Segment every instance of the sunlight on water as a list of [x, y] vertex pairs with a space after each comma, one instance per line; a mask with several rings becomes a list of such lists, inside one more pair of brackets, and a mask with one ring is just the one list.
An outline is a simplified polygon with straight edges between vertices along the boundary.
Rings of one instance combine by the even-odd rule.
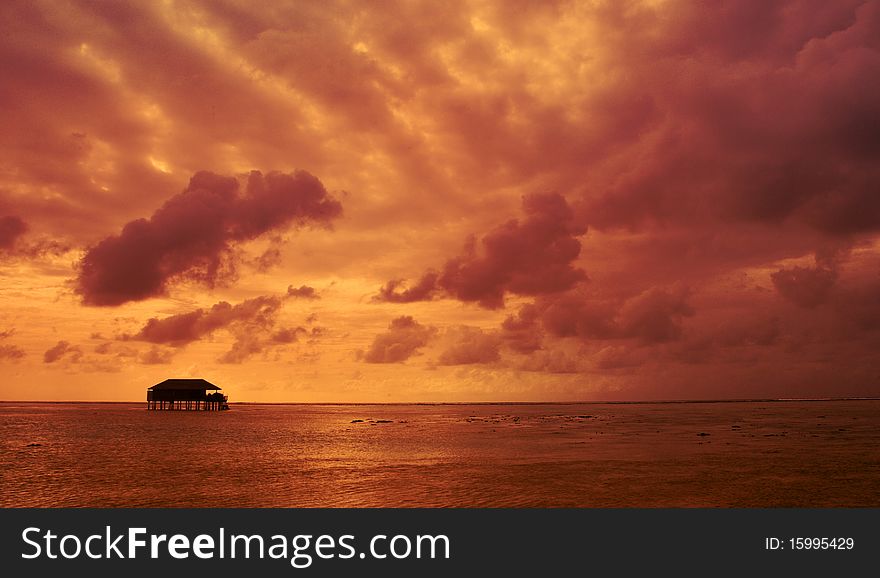
[[824, 401], [814, 402], [528, 405], [234, 405], [230, 412], [149, 412], [140, 404], [64, 404], [0, 403], [0, 502], [2, 506], [258, 507], [525, 506], [573, 507], [748, 506], [880, 506], [880, 401]]

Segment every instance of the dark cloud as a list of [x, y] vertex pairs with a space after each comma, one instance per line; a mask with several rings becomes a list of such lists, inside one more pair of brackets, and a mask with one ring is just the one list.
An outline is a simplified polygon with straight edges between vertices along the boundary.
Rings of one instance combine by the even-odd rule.
[[476, 237], [468, 238], [462, 254], [447, 261], [439, 274], [428, 271], [413, 288], [398, 292], [401, 281], [395, 280], [388, 282], [373, 299], [378, 301], [405, 302], [430, 299], [435, 290], [441, 290], [449, 296], [464, 302], [475, 302], [484, 308], [494, 309], [503, 307], [506, 293], [530, 296], [561, 292], [586, 279], [586, 273], [572, 264], [580, 254], [581, 244], [577, 238], [587, 231], [575, 223], [573, 212], [563, 196], [554, 193], [526, 195], [523, 199], [524, 220], [513, 219], [487, 233], [478, 243]]
[[617, 323], [620, 337], [635, 338], [644, 343], [659, 343], [677, 339], [681, 334], [681, 318], [692, 316], [694, 311], [687, 301], [689, 291], [684, 285], [670, 288], [652, 288], [626, 301], [618, 313]]
[[781, 325], [780, 318], [775, 316], [752, 319], [742, 319], [728, 322], [720, 326], [713, 336], [714, 341], [725, 347], [750, 346], [769, 346], [777, 343], [781, 335]]
[[641, 366], [650, 358], [641, 350], [619, 345], [609, 345], [601, 349], [593, 356], [593, 360], [597, 368], [602, 371], [628, 371]]
[[586, 193], [579, 215], [594, 227], [651, 230], [661, 226], [689, 227], [710, 220], [732, 230], [746, 222], [765, 226], [796, 225], [809, 227], [832, 236], [856, 235], [880, 229], [880, 174], [876, 161], [880, 152], [880, 49], [880, 6], [875, 2], [835, 3], [727, 2], [711, 10], [697, 2], [677, 5], [671, 18], [665, 9], [627, 9], [624, 5], [605, 9], [604, 18], [625, 29], [652, 29], [651, 35], [622, 35], [619, 56], [613, 67], [638, 79], [637, 83], [611, 83], [606, 90], [619, 103], [629, 102], [635, 94], [647, 95], [657, 113], [640, 120], [641, 138], [631, 144], [628, 157], [639, 161], [608, 172], [592, 167], [604, 182]]
[[[695, 314], [689, 302], [690, 290], [680, 284], [651, 288], [627, 298], [616, 299], [602, 298], [582, 290], [540, 297], [536, 302], [523, 305], [517, 313], [506, 317], [499, 330], [487, 332], [480, 329], [466, 326], [449, 330], [444, 338], [453, 342], [443, 350], [438, 360], [439, 365], [484, 364], [500, 362], [502, 346], [519, 355], [506, 361], [518, 370], [554, 373], [577, 373], [590, 371], [593, 366], [608, 369], [634, 368], [644, 364], [647, 354], [640, 350], [682, 341], [682, 320]], [[728, 324], [703, 340], [692, 339], [676, 349], [676, 355], [683, 359], [687, 348], [711, 347], [750, 344], [768, 345], [774, 343], [779, 333], [778, 319], [768, 323]], [[589, 344], [601, 346], [601, 352], [588, 362], [589, 352], [573, 352], [559, 338], [574, 338], [582, 343], [576, 347], [584, 348]]]
[[586, 232], [575, 224], [572, 212], [564, 198], [557, 194], [534, 194], [523, 197], [523, 209], [527, 217], [521, 221], [514, 219], [495, 229], [481, 239], [482, 251], [478, 250], [475, 242], [468, 242], [464, 254], [446, 262], [437, 284], [453, 297], [466, 302], [476, 302], [487, 308], [502, 308], [505, 292], [523, 295], [538, 295], [562, 291], [587, 278], [585, 272], [571, 265], [580, 253], [581, 245], [576, 237]]
[[[254, 354], [259, 353], [274, 345], [296, 341], [298, 333], [305, 333], [304, 328], [282, 329], [273, 333], [278, 314], [284, 302], [284, 296], [259, 296], [234, 305], [224, 301], [217, 303], [209, 309], [200, 309], [163, 318], [150, 318], [137, 334], [125, 334], [118, 338], [125, 341], [132, 340], [180, 348], [192, 343], [210, 337], [215, 331], [226, 330], [235, 338], [231, 348], [218, 359], [221, 363], [241, 363]], [[169, 354], [167, 350], [156, 350], [156, 353], [148, 353], [151, 359], [167, 359]]]
[[96, 353], [100, 355], [108, 355], [112, 354], [119, 358], [133, 358], [138, 357], [138, 351], [134, 348], [124, 345], [107, 341], [106, 341], [95, 346], [93, 350]]
[[438, 359], [438, 365], [451, 365], [484, 364], [500, 361], [500, 349], [502, 342], [501, 338], [495, 333], [488, 333], [479, 328], [463, 326], [450, 331], [453, 343], [442, 352]]
[[396, 363], [405, 361], [418, 352], [420, 348], [424, 347], [436, 332], [434, 327], [421, 325], [410, 316], [402, 316], [392, 320], [386, 332], [376, 335], [370, 347], [364, 355], [364, 360], [368, 363]]
[[732, 349], [757, 347], [766, 350], [778, 343], [783, 335], [781, 319], [775, 316], [767, 316], [762, 312], [755, 311], [751, 316], [714, 323], [710, 329], [705, 329], [677, 343], [676, 347], [668, 351], [670, 358], [690, 364], [720, 361], [730, 358]]
[[517, 363], [516, 368], [523, 371], [540, 372], [559, 374], [579, 373], [585, 371], [585, 367], [581, 358], [571, 355], [563, 350], [555, 349], [543, 350], [535, 351], [528, 355], [522, 357]]
[[136, 335], [124, 335], [123, 338], [171, 345], [181, 347], [198, 340], [225, 325], [226, 321], [221, 312], [228, 312], [232, 307], [228, 302], [220, 302], [212, 307], [207, 313], [203, 308], [188, 313], [178, 314], [163, 318], [151, 318]]
[[43, 237], [35, 239], [19, 248], [19, 254], [24, 257], [31, 258], [35, 258], [51, 256], [59, 256], [71, 250], [71, 246], [65, 242]]
[[[0, 209], [33, 229], [23, 234], [11, 220], [0, 223], [0, 253], [17, 257], [49, 250], [38, 234], [62, 233], [80, 244], [100, 242], [95, 233], [125, 231], [93, 246], [81, 264], [76, 285], [85, 304], [111, 305], [173, 291], [177, 279], [216, 284], [232, 279], [240, 261], [265, 272], [282, 257], [274, 216], [247, 212], [248, 191], [224, 193], [227, 180], [212, 174], [145, 220], [179, 185], [180, 171], [240, 163], [283, 167], [291, 157], [341, 186], [357, 187], [345, 231], [331, 247], [313, 238], [290, 274], [363, 278], [365, 262], [379, 275], [377, 301], [397, 303], [447, 298], [498, 309], [514, 294], [535, 300], [499, 327], [502, 352], [514, 366], [536, 371], [603, 371], [588, 387], [604, 388], [604, 375], [629, 374], [607, 395], [658, 396], [697, 393], [783, 392], [782, 382], [826, 382], [824, 393], [839, 394], [858, 379], [862, 391], [876, 386], [880, 296], [876, 283], [877, 234], [880, 229], [880, 4], [874, 0], [720, 0], [712, 3], [621, 0], [612, 2], [537, 2], [458, 4], [407, 2], [390, 11], [331, 4], [327, 10], [299, 2], [246, 7], [218, 1], [190, 10], [159, 3], [0, 3], [1, 21], [15, 23], [13, 33], [0, 36], [0, 63], [7, 72], [0, 97], [7, 119], [0, 137], [5, 170]], [[295, 330], [223, 322], [208, 307], [152, 328], [151, 339], [176, 335], [181, 344], [211, 336], [213, 322], [237, 340], [224, 360], [234, 363], [301, 334]], [[572, 210], [533, 228], [531, 212], [494, 230], [471, 223], [502, 223], [521, 191], [563, 191]], [[844, 263], [779, 268], [831, 242], [862, 247]], [[674, 389], [681, 371], [691, 372], [693, 389]], [[477, 233], [464, 252], [456, 251], [462, 230]], [[211, 36], [210, 46], [192, 40], [196, 28]], [[468, 308], [467, 322], [482, 325], [487, 318]], [[694, 287], [693, 298], [673, 283]], [[449, 322], [462, 320], [453, 306]]]
[[27, 223], [19, 217], [14, 215], [0, 216], [0, 254], [13, 257], [36, 258], [51, 255], [60, 255], [71, 249], [66, 243], [57, 240], [41, 237], [24, 241], [24, 236], [30, 229]]
[[282, 258], [281, 247], [282, 244], [279, 239], [278, 241], [273, 240], [273, 244], [257, 257], [252, 264], [257, 271], [263, 273], [267, 272], [281, 263]]
[[822, 266], [818, 264], [814, 267], [795, 267], [788, 269], [781, 269], [771, 274], [772, 283], [782, 297], [803, 308], [815, 308], [827, 301], [829, 295], [839, 275], [836, 269]]
[[56, 342], [56, 345], [47, 350], [44, 354], [43, 359], [44, 363], [49, 364], [57, 362], [65, 356], [69, 354], [71, 361], [77, 361], [82, 355], [80, 348], [72, 345], [68, 342], [64, 340]]
[[11, 215], [0, 217], [0, 250], [5, 251], [11, 250], [15, 245], [19, 238], [27, 232], [28, 226], [20, 217]]
[[26, 355], [25, 351], [21, 348], [15, 345], [9, 344], [2, 344], [0, 347], [0, 360], [17, 360], [22, 358]]
[[113, 344], [109, 342], [104, 342], [94, 347], [94, 352], [103, 355], [110, 354], [113, 348]]
[[437, 290], [437, 281], [439, 276], [436, 272], [430, 271], [425, 273], [419, 281], [413, 286], [402, 290], [405, 280], [391, 280], [381, 287], [378, 295], [373, 296], [372, 301], [377, 302], [402, 303], [430, 300]]
[[[300, 327], [294, 328], [284, 328], [274, 332], [271, 336], [272, 341], [279, 343], [292, 343], [297, 341], [300, 334], [304, 335], [308, 333], [304, 328]], [[318, 329], [317, 327], [312, 329]]]
[[557, 337], [576, 337], [588, 340], [621, 339], [633, 339], [643, 344], [660, 343], [677, 339], [681, 334], [681, 319], [694, 315], [694, 311], [688, 302], [689, 288], [679, 284], [668, 287], [653, 287], [622, 301], [597, 299], [581, 293], [570, 293], [545, 299], [538, 302], [543, 326], [549, 333]]
[[326, 225], [341, 214], [341, 204], [331, 197], [317, 178], [304, 171], [289, 174], [250, 172], [244, 191], [240, 191], [237, 179], [203, 171], [194, 175], [184, 191], [170, 199], [148, 219], [140, 219], [127, 223], [120, 234], [108, 237], [89, 249], [79, 264], [76, 291], [87, 305], [115, 305], [166, 294], [169, 283], [176, 279], [187, 278], [212, 286], [229, 274], [231, 265], [229, 257], [235, 244], [257, 238], [262, 234], [288, 226]]
[[592, 295], [586, 295], [579, 293], [568, 293], [539, 300], [538, 305], [541, 311], [541, 323], [547, 332], [557, 337], [578, 337], [582, 339], [606, 339], [615, 337], [619, 333], [614, 320], [618, 303], [600, 299]]
[[[874, 278], [869, 281], [842, 288], [838, 295], [834, 295], [834, 308], [843, 319], [847, 321], [847, 328], [852, 327], [858, 331], [870, 334], [874, 332], [880, 331], [880, 280]], [[846, 338], [852, 340], [854, 332], [847, 329]]]
[[534, 304], [526, 304], [521, 307], [516, 316], [510, 315], [502, 322], [501, 335], [506, 345], [513, 350], [520, 353], [530, 353], [542, 347], [543, 331], [540, 325], [540, 312]]
[[294, 288], [291, 284], [287, 290], [287, 297], [306, 299], [309, 300], [314, 300], [321, 299], [314, 288], [309, 286], [303, 285], [298, 288]]
[[282, 298], [274, 296], [259, 296], [234, 305], [224, 301], [217, 303], [209, 309], [200, 309], [163, 318], [150, 318], [137, 334], [123, 336], [122, 338], [158, 344], [163, 344], [180, 347], [209, 336], [215, 331], [232, 327], [241, 326], [251, 330], [269, 328], [274, 324], [276, 316], [282, 305]]

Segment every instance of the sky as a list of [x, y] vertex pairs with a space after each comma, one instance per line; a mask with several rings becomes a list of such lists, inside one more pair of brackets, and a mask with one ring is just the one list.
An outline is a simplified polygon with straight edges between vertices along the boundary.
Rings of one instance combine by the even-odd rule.
[[382, 2], [10, 1], [0, 8], [0, 400], [143, 400], [146, 387], [169, 377], [202, 377], [222, 387], [232, 401], [315, 402], [414, 402], [734, 399], [738, 398], [880, 396], [880, 1], [735, 0], [710, 3], [669, 0]]

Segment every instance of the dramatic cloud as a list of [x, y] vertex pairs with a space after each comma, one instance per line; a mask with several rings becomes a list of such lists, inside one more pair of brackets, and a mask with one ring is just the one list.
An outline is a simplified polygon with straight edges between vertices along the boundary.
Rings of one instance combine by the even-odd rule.
[[141, 219], [127, 223], [120, 234], [108, 237], [89, 249], [79, 265], [76, 290], [87, 305], [116, 305], [166, 294], [169, 282], [181, 278], [194, 279], [211, 287], [229, 273], [231, 248], [237, 243], [254, 239], [267, 232], [291, 225], [326, 224], [341, 214], [341, 204], [329, 195], [319, 180], [303, 170], [291, 174], [250, 172], [244, 192], [239, 191], [239, 180], [204, 171], [193, 176], [185, 190], [167, 201], [150, 219]]
[[[48, 366], [35, 354], [19, 358], [5, 388], [18, 399], [57, 395], [57, 373], [98, 399], [140, 399], [144, 363], [165, 362], [229, 376], [257, 400], [605, 399], [876, 395], [880, 323], [880, 8], [878, 0], [642, 0], [551, 2], [399, 2], [368, 8], [359, 3], [241, 2], [0, 2], [3, 129], [0, 133], [0, 270], [4, 276], [2, 322], [23, 330], [6, 356], [64, 340]], [[266, 301], [264, 323], [244, 306], [260, 294], [299, 304], [296, 320]], [[139, 341], [92, 342], [78, 359], [75, 345], [97, 330]], [[400, 321], [384, 332], [386, 322], [404, 314], [424, 322]], [[70, 288], [82, 304], [127, 307], [71, 307]], [[283, 173], [250, 173], [256, 167], [282, 168]], [[395, 364], [423, 353], [423, 363]], [[292, 160], [316, 176], [293, 172]]]
[[[647, 228], [657, 224], [685, 226], [705, 218], [731, 225], [748, 221], [772, 226], [797, 222], [832, 235], [855, 234], [880, 228], [880, 202], [875, 194], [880, 178], [875, 162], [880, 147], [878, 105], [880, 98], [880, 60], [875, 39], [880, 31], [880, 6], [875, 2], [843, 2], [832, 7], [814, 3], [762, 2], [725, 2], [715, 10], [694, 1], [655, 9], [621, 3], [606, 10], [602, 19], [616, 28], [651, 30], [650, 34], [620, 36], [619, 42], [630, 44], [615, 63], [615, 71], [628, 70], [638, 82], [609, 84], [607, 97], [629, 108], [641, 94], [645, 113], [631, 118], [630, 157], [641, 161], [603, 176], [603, 190], [593, 189], [585, 198], [582, 215], [592, 225], [602, 228], [624, 227]], [[627, 118], [615, 110], [615, 118]]]
[[409, 316], [402, 316], [391, 321], [387, 332], [376, 335], [370, 347], [364, 355], [364, 360], [368, 363], [396, 363], [405, 361], [418, 352], [420, 348], [424, 347], [436, 332], [435, 328], [422, 325]]
[[463, 255], [447, 261], [437, 284], [454, 297], [465, 302], [474, 301], [487, 308], [502, 308], [505, 292], [523, 295], [538, 295], [562, 291], [585, 279], [585, 273], [571, 264], [580, 255], [581, 243], [575, 238], [584, 233], [585, 229], [574, 224], [573, 215], [564, 198], [556, 194], [536, 194], [523, 197], [523, 207], [526, 217], [523, 221], [511, 220], [482, 237], [480, 251], [473, 240], [467, 244]]
[[433, 272], [426, 273], [414, 287], [401, 292], [396, 291], [402, 282], [398, 280], [388, 282], [374, 299], [379, 301], [406, 302], [429, 299], [436, 286], [452, 297], [465, 302], [475, 302], [484, 308], [494, 309], [503, 307], [505, 293], [531, 296], [565, 291], [586, 278], [585, 273], [572, 265], [582, 249], [577, 237], [587, 232], [576, 224], [570, 207], [561, 195], [549, 193], [528, 195], [523, 198], [523, 210], [526, 216], [522, 221], [513, 219], [487, 233], [478, 244], [475, 237], [468, 238], [463, 254], [447, 261], [439, 275]]
[[310, 300], [314, 300], [321, 299], [314, 288], [309, 286], [303, 285], [298, 288], [294, 288], [292, 285], [288, 286], [287, 293], [288, 297], [305, 299]]

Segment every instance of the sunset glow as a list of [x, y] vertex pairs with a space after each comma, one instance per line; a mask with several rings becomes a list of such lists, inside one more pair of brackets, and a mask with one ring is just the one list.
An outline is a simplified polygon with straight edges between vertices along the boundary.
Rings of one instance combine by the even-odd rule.
[[492, 2], [393, 2], [381, 4], [338, 2], [3, 2], [0, 6], [1, 114], [0, 149], [0, 400], [142, 400], [145, 388], [169, 377], [202, 377], [221, 386], [233, 401], [334, 402], [644, 400], [879, 396], [880, 384], [880, 2], [869, 0], [693, 3], [672, 1]]

